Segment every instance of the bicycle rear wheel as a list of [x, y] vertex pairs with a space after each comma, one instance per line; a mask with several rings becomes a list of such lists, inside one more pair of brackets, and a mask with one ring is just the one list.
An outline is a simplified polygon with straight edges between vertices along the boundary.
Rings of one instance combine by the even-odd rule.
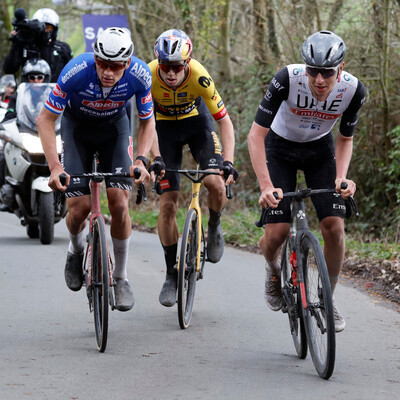
[[106, 237], [104, 221], [100, 218], [96, 218], [93, 222], [93, 229], [92, 233], [93, 237], [92, 248], [92, 282], [91, 286], [92, 294], [95, 332], [97, 345], [99, 352], [104, 352], [106, 348], [108, 332], [109, 296], [109, 279], [108, 258]]
[[297, 263], [295, 258], [296, 254], [293, 250], [292, 239], [288, 237], [285, 242], [282, 249], [281, 258], [282, 288], [282, 292], [285, 306], [285, 310], [288, 314], [291, 334], [296, 351], [299, 358], [304, 359], [307, 355], [307, 342], [305, 329], [301, 307], [301, 300], [299, 287], [297, 283], [297, 271], [292, 268], [292, 263]]
[[179, 256], [178, 269], [178, 315], [180, 327], [184, 329], [188, 327], [190, 323], [193, 307], [195, 292], [197, 277], [196, 268], [198, 251], [198, 216], [196, 210], [190, 209], [187, 214], [182, 236]]
[[329, 379], [333, 373], [335, 361], [335, 332], [332, 300], [329, 277], [324, 256], [320, 245], [316, 237], [310, 232], [306, 232], [301, 239], [302, 260], [301, 264], [303, 269], [304, 291], [302, 291], [303, 314], [308, 343], [314, 365], [319, 375], [325, 379]]

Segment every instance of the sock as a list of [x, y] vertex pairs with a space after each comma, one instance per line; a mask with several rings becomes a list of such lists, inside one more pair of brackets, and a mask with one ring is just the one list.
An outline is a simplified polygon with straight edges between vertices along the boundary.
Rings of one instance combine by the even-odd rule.
[[120, 240], [112, 237], [112, 240], [114, 252], [115, 266], [113, 276], [114, 278], [127, 279], [127, 267], [128, 253], [130, 238]]
[[332, 297], [333, 296], [336, 286], [338, 282], [338, 276], [329, 276], [331, 288]]
[[162, 245], [162, 246], [164, 250], [164, 255], [167, 268], [167, 272], [173, 270], [177, 261], [177, 243], [169, 246], [166, 246]]
[[209, 208], [209, 220], [208, 224], [211, 225], [218, 225], [218, 224], [220, 220], [221, 212], [217, 212]]
[[77, 234], [76, 235], [69, 232], [70, 241], [68, 249], [68, 253], [69, 252], [73, 254], [81, 254], [84, 252], [85, 244], [84, 237], [83, 239], [84, 234], [84, 230], [83, 230]]
[[274, 275], [280, 275], [281, 269], [280, 263], [278, 259], [271, 261], [266, 260], [266, 262], [268, 265], [270, 269]]

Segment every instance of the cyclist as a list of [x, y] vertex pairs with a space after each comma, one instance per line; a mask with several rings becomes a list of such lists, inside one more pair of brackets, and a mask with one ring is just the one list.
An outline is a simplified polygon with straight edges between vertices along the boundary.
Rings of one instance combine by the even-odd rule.
[[[272, 206], [272, 211], [268, 218], [264, 234], [261, 238], [259, 244], [266, 261], [265, 299], [271, 310], [278, 311], [282, 306], [279, 257], [280, 248], [289, 232], [290, 214], [290, 200], [282, 199], [282, 192], [295, 190], [297, 169], [303, 170], [307, 184], [314, 189], [331, 187], [340, 192], [341, 183], [346, 182], [348, 186], [341, 194], [316, 196], [312, 200], [316, 209], [324, 242], [324, 252], [330, 278], [332, 294], [335, 289], [343, 262], [345, 250], [344, 233], [344, 200], [355, 193], [356, 185], [347, 175], [352, 153], [353, 133], [358, 120], [358, 114], [366, 96], [366, 89], [362, 82], [343, 70], [345, 53], [345, 44], [339, 36], [329, 31], [319, 31], [308, 37], [303, 44], [302, 53], [304, 64], [295, 64], [287, 65], [274, 76], [265, 95], [260, 104], [248, 137], [248, 146], [253, 167], [257, 177], [261, 191], [259, 202], [262, 207]], [[345, 320], [334, 303], [335, 327], [337, 333], [345, 328]], [[341, 115], [341, 122], [335, 146], [331, 129]], [[279, 194], [278, 200], [273, 195], [274, 191]]]
[[[156, 136], [151, 93], [151, 74], [146, 63], [132, 55], [134, 46], [127, 30], [116, 27], [112, 27], [105, 30], [97, 36], [94, 46], [94, 53], [85, 53], [71, 60], [63, 70], [38, 119], [37, 123], [41, 139], [51, 173], [49, 185], [53, 190], [65, 190], [69, 212], [66, 218], [70, 241], [65, 269], [65, 277], [67, 285], [71, 290], [78, 291], [82, 285], [82, 267], [84, 244], [83, 230], [91, 207], [89, 186], [87, 179], [67, 179], [66, 186], [61, 185], [59, 175], [67, 171], [71, 174], [90, 172], [94, 151], [99, 153], [100, 166], [104, 172], [116, 172], [133, 171], [133, 166], [141, 168], [141, 176], [136, 184], [149, 180], [149, 175], [145, 167], [145, 158]], [[113, 277], [116, 281], [115, 292], [116, 309], [126, 311], [132, 308], [134, 301], [133, 293], [127, 278], [126, 268], [131, 229], [131, 223], [128, 206], [129, 196], [132, 185], [132, 178], [108, 178], [106, 182], [108, 202], [111, 215], [111, 235], [114, 249], [115, 267]], [[133, 161], [133, 150], [128, 118], [123, 104], [135, 94], [139, 118], [139, 127], [137, 135], [137, 158]], [[62, 165], [57, 155], [54, 124], [62, 112], [61, 133], [63, 144]]]
[[[180, 169], [182, 161], [182, 148], [187, 143], [195, 160], [202, 169], [220, 169], [224, 166], [228, 167], [230, 172], [227, 184], [233, 182], [238, 176], [233, 164], [234, 148], [235, 143], [233, 126], [224, 104], [209, 73], [198, 61], [190, 58], [192, 50], [192, 42], [186, 33], [177, 29], [171, 29], [162, 33], [155, 42], [154, 51], [156, 58], [149, 65], [153, 77], [152, 94], [155, 105], [156, 128], [161, 155], [167, 167], [171, 169]], [[179, 174], [167, 172], [160, 183], [163, 191], [160, 200], [160, 210], [158, 220], [158, 233], [164, 251], [166, 266], [166, 278], [159, 297], [160, 304], [169, 307], [176, 303], [177, 273], [175, 266], [177, 257], [177, 246], [179, 235], [176, 219], [179, 188]], [[212, 175], [204, 178], [204, 183], [208, 190], [208, 204], [210, 216], [208, 226], [207, 252], [209, 261], [217, 263], [222, 256], [224, 247], [223, 233], [220, 222], [220, 215], [226, 203], [225, 186], [222, 176]], [[218, 124], [222, 141], [223, 151], [214, 129], [212, 116]]]

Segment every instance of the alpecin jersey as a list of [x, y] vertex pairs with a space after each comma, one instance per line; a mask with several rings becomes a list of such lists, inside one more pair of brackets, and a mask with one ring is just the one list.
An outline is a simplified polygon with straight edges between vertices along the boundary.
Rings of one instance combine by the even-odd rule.
[[123, 112], [126, 101], [135, 95], [139, 118], [143, 120], [149, 119], [153, 114], [153, 103], [151, 93], [151, 74], [146, 63], [136, 57], [132, 57], [130, 66], [125, 72], [123, 76], [105, 97], [96, 71], [93, 53], [83, 53], [70, 61], [63, 69], [54, 88], [45, 104], [47, 109], [56, 114], [61, 114], [67, 106], [77, 118], [91, 119], [108, 119], [117, 116]]
[[313, 96], [308, 84], [308, 78], [303, 64], [291, 64], [279, 71], [272, 80], [266, 93], [260, 104], [254, 121], [265, 128], [269, 128], [281, 137], [294, 142], [308, 142], [316, 140], [328, 134], [341, 115], [340, 133], [345, 136], [352, 136], [358, 120], [358, 113], [365, 100], [366, 92], [365, 86], [355, 77], [347, 72], [343, 71], [326, 101], [319, 101]]
[[153, 60], [149, 65], [152, 75], [153, 84], [152, 85], [152, 96], [155, 104], [156, 120], [178, 120], [199, 115], [197, 108], [201, 101], [203, 100], [214, 119], [218, 121], [226, 115], [226, 109], [222, 99], [215, 87], [214, 82], [208, 72], [198, 61], [191, 59], [188, 65], [188, 74], [186, 78], [180, 86], [175, 91], [167, 86], [162, 80], [159, 74], [158, 60]]

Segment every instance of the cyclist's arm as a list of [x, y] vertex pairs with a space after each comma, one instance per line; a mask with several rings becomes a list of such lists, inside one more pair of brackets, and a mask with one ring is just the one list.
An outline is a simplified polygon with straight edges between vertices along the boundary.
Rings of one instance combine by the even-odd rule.
[[275, 208], [276, 208], [279, 202], [273, 195], [274, 192], [278, 192], [279, 200], [283, 195], [281, 188], [275, 188], [271, 180], [266, 162], [265, 139], [269, 131], [269, 128], [265, 128], [254, 122], [253, 123], [248, 136], [248, 147], [253, 168], [258, 180], [261, 192], [259, 200], [260, 205], [265, 208], [269, 206]]
[[232, 122], [228, 114], [226, 114], [223, 118], [217, 121], [221, 137], [222, 145], [224, 154], [224, 161], [230, 161], [232, 164], [234, 161], [234, 153], [235, 143], [234, 130]]
[[62, 186], [59, 180], [59, 175], [65, 172], [59, 160], [56, 143], [55, 122], [59, 116], [59, 115], [52, 112], [45, 108], [43, 108], [37, 119], [37, 125], [40, 138], [42, 145], [49, 167], [51, 174], [49, 182], [49, 186], [54, 190], [65, 190], [69, 182], [69, 177], [67, 177], [66, 186]]

